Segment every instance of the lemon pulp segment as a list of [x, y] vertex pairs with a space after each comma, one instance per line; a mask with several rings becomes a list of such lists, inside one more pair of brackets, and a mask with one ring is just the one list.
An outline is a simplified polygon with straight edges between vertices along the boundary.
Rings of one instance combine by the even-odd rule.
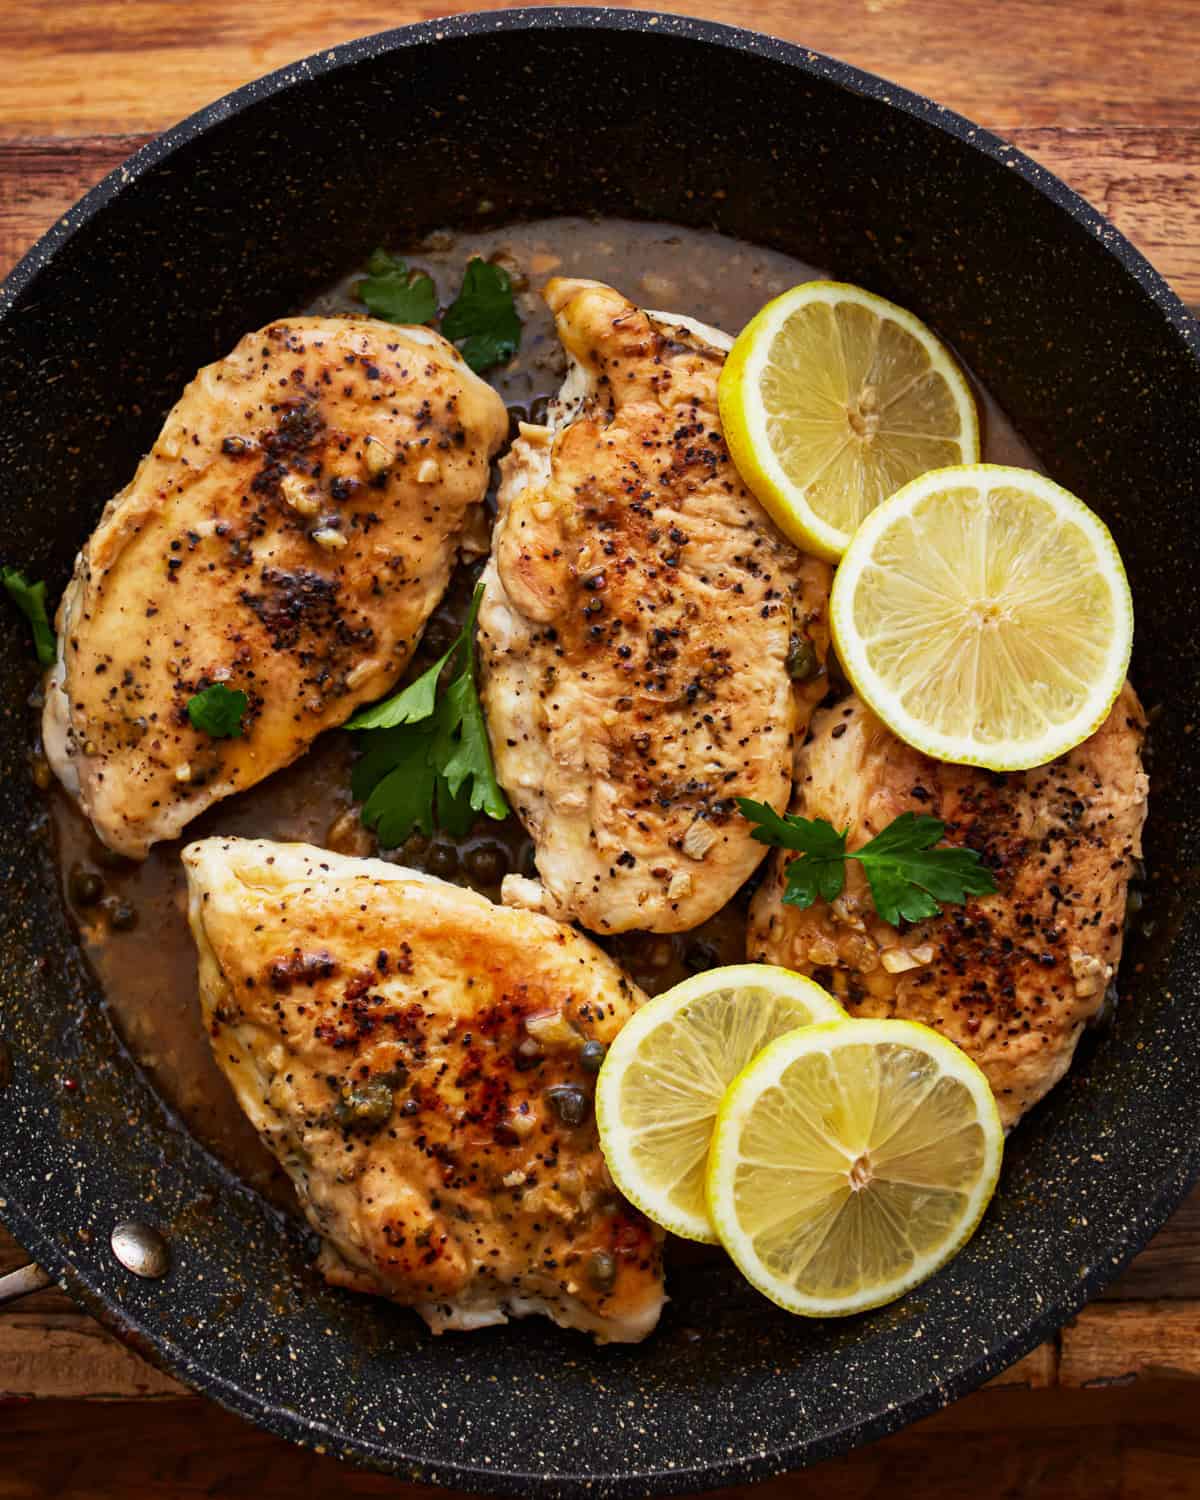
[[864, 523], [844, 557], [833, 588], [831, 619], [839, 657], [857, 691], [896, 734], [937, 759], [1007, 770], [1027, 769], [1063, 754], [1100, 727], [1124, 681], [1132, 640], [1132, 602], [1120, 556], [1104, 524], [1076, 498], [1040, 474], [1021, 469], [978, 464], [933, 472], [904, 487]]
[[935, 335], [908, 312], [860, 288], [837, 282], [810, 282], [790, 290], [764, 308], [736, 340], [719, 383], [720, 410], [731, 452], [743, 477], [783, 531], [803, 549], [836, 561], [862, 519], [898, 488], [925, 470], [978, 460], [978, 419], [967, 379]]
[[705, 1200], [705, 1176], [710, 1137], [722, 1095], [731, 1079], [771, 1040], [797, 1027], [844, 1014], [836, 1002], [811, 980], [771, 966], [747, 964], [726, 967], [698, 975], [649, 1002], [630, 1019], [610, 1048], [597, 1081], [596, 1109], [601, 1143], [613, 1179], [622, 1192], [656, 1222], [684, 1237], [715, 1242]]
[[710, 1156], [709, 1205], [723, 1244], [747, 1277], [778, 1304], [809, 1316], [842, 1315], [888, 1302], [935, 1271], [959, 1249], [975, 1228], [993, 1191], [1002, 1155], [1003, 1131], [989, 1087], [976, 1066], [950, 1042], [914, 1022], [848, 1021], [816, 1026], [783, 1038], [759, 1055], [729, 1089], [722, 1106]]

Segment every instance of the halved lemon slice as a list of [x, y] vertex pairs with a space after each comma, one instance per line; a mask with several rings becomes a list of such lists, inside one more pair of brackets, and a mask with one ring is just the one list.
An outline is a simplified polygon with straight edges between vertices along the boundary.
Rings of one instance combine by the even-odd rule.
[[903, 488], [862, 523], [836, 574], [831, 601], [832, 630], [840, 661], [858, 693], [895, 734], [936, 759], [1008, 772], [1050, 762], [1087, 738], [1104, 720], [1125, 679], [1132, 644], [1133, 610], [1129, 586], [1117, 548], [1105, 525], [1080, 500], [1038, 473], [1016, 468], [977, 464], [928, 473]]
[[966, 378], [944, 344], [911, 313], [854, 285], [818, 280], [796, 286], [765, 306], [738, 336], [719, 379], [719, 408], [725, 435], [738, 471], [786, 536], [809, 553], [836, 562], [862, 520], [894, 491], [926, 470], [979, 460], [978, 413]]
[[993, 1193], [1003, 1154], [1003, 1127], [987, 1081], [973, 1062], [953, 1044], [925, 1026], [899, 1020], [847, 1020], [794, 1031], [766, 1048], [731, 1085], [722, 1102], [710, 1152], [707, 1185], [709, 1210], [725, 1248], [748, 1279], [771, 1300], [794, 1313], [818, 1317], [847, 1315], [889, 1302], [931, 1275], [956, 1253], [973, 1233]]
[[725, 1087], [765, 1045], [794, 1028], [845, 1015], [838, 1003], [811, 980], [775, 966], [747, 964], [722, 967], [693, 977], [647, 1003], [626, 1023], [607, 1053], [597, 1081], [596, 1113], [601, 1145], [611, 1175], [622, 1193], [656, 1223], [683, 1237], [715, 1244], [716, 1238], [705, 1204], [705, 1170], [711, 1132]]

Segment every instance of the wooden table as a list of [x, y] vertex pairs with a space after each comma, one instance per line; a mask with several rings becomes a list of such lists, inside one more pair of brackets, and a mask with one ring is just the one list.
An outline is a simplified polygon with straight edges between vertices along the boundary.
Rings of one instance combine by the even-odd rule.
[[[1117, 223], [1191, 302], [1200, 302], [1200, 43], [1194, 0], [697, 0], [677, 7], [774, 32], [894, 78], [994, 128], [1065, 178]], [[1200, 1384], [1200, 1289], [1200, 1191], [1102, 1299], [993, 1386], [897, 1436], [801, 1477], [775, 1481], [754, 1492], [765, 1499], [819, 1490], [832, 1500], [892, 1493], [980, 1500], [1003, 1496], [1089, 1496], [1089, 1500], [1200, 1499]], [[243, 81], [340, 40], [463, 7], [313, 0], [7, 0], [0, 17], [0, 274], [81, 193], [152, 134]], [[435, 1493], [351, 1471], [253, 1430], [179, 1387], [117, 1344], [55, 1291], [0, 1313], [0, 1497], [177, 1497], [202, 1492], [267, 1497]], [[0, 1274], [22, 1262], [22, 1252], [0, 1232]]]

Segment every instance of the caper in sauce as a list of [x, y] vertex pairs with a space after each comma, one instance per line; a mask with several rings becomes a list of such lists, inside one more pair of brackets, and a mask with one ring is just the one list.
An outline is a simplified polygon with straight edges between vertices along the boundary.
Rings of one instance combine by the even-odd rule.
[[335, 1120], [344, 1129], [377, 1130], [386, 1124], [391, 1115], [394, 1103], [392, 1085], [384, 1078], [380, 1077], [342, 1089], [334, 1104]]
[[550, 1087], [545, 1094], [551, 1107], [562, 1123], [572, 1127], [581, 1125], [587, 1119], [591, 1109], [591, 1100], [583, 1089], [575, 1085], [566, 1084]]
[[592, 1285], [599, 1290], [605, 1290], [611, 1287], [615, 1280], [617, 1267], [614, 1256], [609, 1252], [601, 1250], [591, 1252], [587, 1262], [587, 1276]]
[[440, 840], [431, 843], [425, 855], [425, 868], [429, 873], [442, 878], [448, 878], [456, 874], [459, 868], [459, 857], [454, 845]]
[[585, 1042], [579, 1052], [579, 1064], [586, 1072], [597, 1073], [602, 1065], [607, 1049], [604, 1043], [593, 1039]]
[[68, 882], [68, 889], [71, 900], [78, 906], [92, 906], [99, 902], [104, 892], [104, 884], [99, 874], [78, 866], [71, 871]]
[[789, 652], [786, 661], [786, 669], [790, 679], [798, 681], [808, 679], [816, 675], [819, 669], [819, 661], [814, 646], [805, 636], [796, 634], [791, 637]]
[[509, 871], [509, 854], [504, 845], [494, 840], [476, 844], [462, 855], [462, 863], [468, 876], [484, 885], [498, 885]]

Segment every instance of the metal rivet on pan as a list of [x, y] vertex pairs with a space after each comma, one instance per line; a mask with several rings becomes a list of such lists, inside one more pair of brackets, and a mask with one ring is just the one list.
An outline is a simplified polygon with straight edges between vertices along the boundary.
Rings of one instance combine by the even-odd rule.
[[156, 1229], [137, 1221], [123, 1221], [114, 1227], [110, 1240], [111, 1248], [118, 1261], [128, 1270], [137, 1276], [149, 1279], [159, 1279], [167, 1273], [170, 1263], [170, 1254], [165, 1240]]

